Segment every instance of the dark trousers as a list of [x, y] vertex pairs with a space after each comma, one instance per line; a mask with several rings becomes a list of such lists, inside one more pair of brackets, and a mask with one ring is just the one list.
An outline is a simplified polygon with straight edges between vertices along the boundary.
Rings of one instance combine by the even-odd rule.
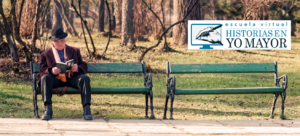
[[44, 104], [47, 102], [51, 104], [52, 104], [52, 94], [53, 88], [62, 87], [66, 86], [76, 88], [81, 92], [81, 98], [82, 104], [83, 106], [87, 104], [89, 104], [90, 106], [91, 100], [91, 93], [90, 80], [88, 76], [81, 74], [79, 74], [67, 79], [67, 82], [63, 82], [60, 80], [51, 75], [45, 75], [41, 77], [41, 91]]

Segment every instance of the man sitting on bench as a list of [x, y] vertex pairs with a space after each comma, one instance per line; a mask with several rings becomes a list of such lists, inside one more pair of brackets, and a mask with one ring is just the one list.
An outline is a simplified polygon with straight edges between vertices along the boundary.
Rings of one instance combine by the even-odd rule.
[[[90, 111], [91, 97], [91, 93], [90, 80], [88, 76], [84, 75], [87, 71], [87, 65], [82, 59], [79, 49], [69, 46], [65, 44], [65, 38], [69, 35], [63, 32], [62, 28], [57, 28], [52, 30], [51, 37], [49, 37], [49, 40], [52, 40], [52, 48], [49, 49], [40, 54], [39, 71], [41, 79], [39, 83], [41, 90], [43, 100], [45, 107], [45, 111], [41, 119], [44, 120], [48, 120], [52, 119], [52, 92], [54, 87], [57, 95], [63, 95], [67, 88], [67, 86], [79, 89], [81, 93], [81, 100], [83, 107], [83, 115], [85, 120], [92, 120], [93, 118]], [[75, 63], [71, 67], [70, 71], [65, 73], [61, 73], [61, 69], [56, 67], [56, 63], [60, 62], [64, 62], [73, 59]], [[63, 87], [62, 94], [59, 94], [58, 87]]]

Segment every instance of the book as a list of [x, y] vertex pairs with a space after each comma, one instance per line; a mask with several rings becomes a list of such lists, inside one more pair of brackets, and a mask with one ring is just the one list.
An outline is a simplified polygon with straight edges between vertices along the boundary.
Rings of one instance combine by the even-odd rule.
[[68, 61], [64, 63], [65, 62], [58, 62], [56, 63], [56, 67], [60, 69], [61, 71], [61, 73], [66, 73], [72, 70], [71, 69], [71, 68], [74, 63], [74, 60], [72, 59], [70, 60], [68, 60]]

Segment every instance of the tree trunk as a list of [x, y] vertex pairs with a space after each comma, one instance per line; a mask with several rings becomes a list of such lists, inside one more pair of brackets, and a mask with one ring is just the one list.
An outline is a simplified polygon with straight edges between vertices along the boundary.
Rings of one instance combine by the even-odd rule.
[[98, 12], [99, 10], [98, 24], [98, 31], [100, 32], [104, 32], [104, 14], [105, 12], [104, 3], [105, 5], [104, 0], [100, 0], [99, 8]]
[[218, 1], [217, 0], [213, 0], [212, 4], [213, 2], [213, 8], [212, 13], [215, 21], [216, 20], [220, 20], [220, 19], [219, 15], [215, 14], [215, 8], [217, 4]]
[[[71, 25], [74, 26], [74, 22], [73, 24], [74, 20], [73, 22], [74, 18], [74, 11], [73, 11], [69, 9], [68, 12], [69, 10], [69, 20]], [[71, 4], [72, 3], [68, 2], [69, 6], [69, 8], [71, 8]]]
[[[161, 7], [162, 17], [163, 27], [162, 25], [163, 29], [162, 29], [164, 33], [166, 24], [165, 21], [166, 23], [166, 18], [164, 12], [165, 11], [164, 8], [164, 2], [165, 1], [161, 0]], [[169, 51], [170, 49], [168, 46], [167, 41], [167, 37], [168, 36], [164, 35], [164, 42], [165, 40], [164, 45], [162, 49], [163, 50]]]
[[115, 32], [117, 33], [121, 32], [121, 20], [122, 10], [119, 9], [121, 9], [120, 2], [119, 0], [114, 0], [114, 9], [115, 23], [116, 21], [115, 26]]
[[71, 32], [69, 24], [68, 19], [68, 17], [67, 19], [68, 15], [68, 11], [69, 9], [68, 5], [61, 0], [58, 0], [58, 1], [62, 7], [62, 12], [60, 12], [60, 15], [62, 19], [63, 31], [67, 33], [71, 33], [72, 35], [72, 30]]
[[[2, 28], [0, 28], [0, 43], [4, 42], [3, 41], [3, 34], [4, 36]], [[1, 25], [2, 27], [2, 24]]]
[[[186, 21], [176, 26], [174, 26], [173, 31], [173, 44], [183, 45], [187, 44], [188, 39], [187, 38], [188, 35], [187, 30], [187, 20], [201, 20], [206, 16], [200, 11], [203, 11], [199, 1], [196, 4], [196, 5], [188, 16], [185, 20]], [[175, 22], [176, 22], [182, 19], [186, 13], [187, 11], [187, 9], [186, 9], [188, 5], [191, 0], [174, 0], [174, 18]]]
[[[33, 22], [35, 15], [35, 10], [36, 10], [35, 6], [36, 0], [26, 0], [23, 7], [24, 9], [21, 14], [22, 18], [20, 27], [20, 32], [19, 32], [21, 37], [24, 38], [28, 39], [32, 38], [31, 35], [32, 37], [32, 32], [34, 28]], [[17, 16], [19, 16], [18, 14]]]
[[88, 16], [89, 6], [89, 2], [85, 2], [87, 3], [85, 10], [85, 17], [90, 17]]
[[[17, 49], [16, 45], [13, 43], [10, 37], [11, 36], [11, 32], [9, 28], [9, 25], [4, 14], [3, 9], [2, 0], [0, 2], [0, 13], [2, 17], [3, 25], [0, 20], [0, 24], [1, 26], [5, 26], [4, 29], [4, 30], [8, 44], [10, 49], [11, 59], [12, 63], [14, 64], [14, 63], [19, 61]], [[14, 1], [10, 2], [13, 3], [13, 2]]]
[[[181, 16], [183, 16], [181, 12], [183, 12], [183, 10], [181, 6], [182, 2], [182, 0], [175, 0], [173, 2], [175, 3], [173, 4], [174, 10], [173, 8], [174, 16], [174, 22], [175, 22], [179, 21]], [[173, 27], [172, 38], [172, 43], [174, 44], [178, 44], [180, 36], [180, 30], [182, 29], [180, 29], [182, 25], [180, 24], [178, 25], [177, 25]]]
[[34, 20], [33, 26], [34, 24], [32, 35], [31, 46], [34, 50], [36, 46], [36, 41], [38, 37], [37, 35], [38, 33], [38, 21], [40, 17], [39, 18], [39, 14], [41, 11], [40, 7], [42, 0], [37, 0], [36, 8]]
[[[206, 14], [206, 8], [207, 7], [203, 6], [203, 2], [199, 2], [196, 4], [200, 6], [196, 6], [192, 12], [191, 13], [191, 14], [195, 13], [193, 14], [200, 14], [200, 18], [197, 16], [195, 16], [195, 18], [191, 20], [205, 20]], [[205, 2], [206, 4], [207, 6], [207, 2]], [[200, 19], [197, 19], [198, 18]]]
[[[10, 50], [11, 60], [13, 65], [15, 62], [19, 62], [19, 59], [16, 45], [13, 43], [11, 38], [10, 35], [11, 31], [10, 33], [9, 27], [7, 22], [3, 22], [7, 25], [4, 26], [6, 26], [5, 29], [6, 40], [7, 40]], [[2, 25], [1, 21], [0, 24], [1, 25]]]
[[53, 9], [49, 9], [49, 14], [46, 15], [46, 27], [47, 29], [51, 29], [52, 27], [53, 11]]
[[115, 12], [114, 9], [114, 4], [112, 1], [111, 5], [112, 11], [112, 15], [111, 13], [112, 17], [112, 21], [111, 19], [112, 23], [111, 26], [111, 30], [114, 31], [116, 26], [116, 19], [114, 13]]
[[41, 18], [40, 25], [39, 23], [40, 26], [39, 25], [40, 30], [40, 37], [43, 37], [45, 23], [46, 15], [47, 17], [48, 8], [50, 4], [51, 0], [47, 0], [49, 1], [44, 5], [40, 7], [42, 12], [41, 16], [40, 20]]
[[122, 7], [122, 37], [121, 35], [122, 41], [122, 46], [126, 46], [130, 48], [134, 48], [135, 46], [134, 36], [133, 21], [133, 7], [134, 1], [132, 0], [123, 0]]
[[69, 17], [70, 21], [70, 25], [71, 23], [73, 27], [74, 25], [74, 12], [70, 10]]
[[[53, 20], [52, 29], [57, 28], [63, 28], [62, 21], [62, 19], [59, 13], [62, 13], [62, 8], [58, 1], [56, 0], [54, 0], [53, 13]], [[55, 6], [56, 5], [58, 6]]]
[[108, 19], [108, 11], [106, 10], [104, 10], [104, 26], [108, 24], [109, 20]]
[[[12, 25], [13, 35], [16, 40], [22, 47], [21, 49], [24, 53], [26, 58], [26, 62], [28, 62], [32, 61], [32, 52], [30, 50], [28, 45], [21, 39], [20, 34], [20, 30], [19, 26], [17, 22], [17, 17], [15, 11], [15, 6], [11, 6], [14, 8], [11, 9], [12, 19]], [[11, 4], [15, 3], [14, 2], [14, 0], [11, 0]], [[17, 48], [15, 45], [15, 49], [17, 52]]]

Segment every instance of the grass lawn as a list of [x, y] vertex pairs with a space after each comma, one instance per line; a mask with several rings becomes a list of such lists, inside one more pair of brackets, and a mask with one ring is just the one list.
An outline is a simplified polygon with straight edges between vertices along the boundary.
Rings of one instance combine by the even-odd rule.
[[[244, 51], [240, 52], [234, 51], [197, 51], [187, 50], [187, 46], [182, 47], [176, 46], [170, 46], [176, 51], [168, 52], [160, 52], [161, 45], [153, 51], [151, 51], [145, 56], [144, 60], [147, 66], [151, 68], [151, 73], [153, 74], [154, 108], [154, 113], [157, 119], [162, 119], [164, 106], [166, 87], [166, 77], [165, 73], [166, 61], [173, 63], [261, 63], [278, 62], [278, 75], [287, 74], [289, 79], [286, 102], [285, 115], [286, 119], [300, 119], [300, 93], [298, 90], [300, 87], [300, 73], [299, 69], [300, 45], [300, 39], [292, 38], [292, 50], [280, 51]], [[185, 120], [260, 120], [268, 119], [271, 110], [273, 94], [240, 94], [232, 95], [228, 94], [226, 95], [183, 95], [175, 96], [174, 105], [174, 119]], [[183, 75], [177, 74], [177, 88], [203, 88], [268, 87], [274, 86], [274, 74], [189, 74]], [[132, 119], [143, 119], [145, 114], [145, 99], [144, 95], [133, 95], [92, 95], [92, 113], [95, 118]], [[4, 82], [4, 80], [0, 78], [0, 117], [33, 118], [32, 88], [29, 81]], [[126, 48], [119, 46], [120, 38], [113, 38], [106, 54], [107, 60], [92, 60], [88, 59], [86, 54], [87, 50], [83, 38], [79, 39], [70, 35], [67, 39], [67, 44], [81, 49], [81, 54], [87, 62], [99, 62], [103, 63], [114, 62], [137, 62], [137, 58], [142, 54], [140, 50], [130, 51]], [[143, 87], [143, 80], [141, 74], [87, 74], [91, 77], [92, 87], [109, 87], [132, 86]], [[82, 109], [80, 95], [65, 95], [61, 97], [53, 95], [53, 118], [82, 118]], [[94, 35], [94, 42], [96, 46], [98, 55], [103, 53], [108, 37], [100, 38]], [[275, 119], [280, 119], [281, 107], [281, 98], [279, 97], [277, 101], [275, 112]], [[136, 42], [137, 47], [149, 47], [155, 44], [155, 39], [148, 42]], [[38, 99], [39, 115], [41, 116], [44, 109], [41, 95], [38, 95]], [[169, 119], [169, 110], [167, 116]]]

